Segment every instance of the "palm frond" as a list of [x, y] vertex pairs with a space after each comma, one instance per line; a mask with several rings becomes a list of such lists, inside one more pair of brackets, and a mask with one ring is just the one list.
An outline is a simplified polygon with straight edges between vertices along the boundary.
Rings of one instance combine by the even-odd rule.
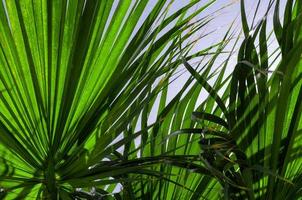
[[[188, 52], [194, 43], [190, 42], [196, 32], [207, 24], [210, 18], [198, 15], [216, 1], [209, 1], [193, 12], [185, 14], [200, 2], [195, 0], [171, 13], [169, 8], [173, 1], [157, 1], [149, 12], [147, 8], [152, 1], [116, 1], [80, 0], [74, 1], [62, 0], [40, 1], [2, 1], [0, 7], [0, 83], [1, 93], [0, 110], [1, 198], [10, 199], [20, 198], [49, 199], [69, 199], [90, 195], [86, 189], [92, 188], [103, 195], [111, 194], [110, 188], [105, 192], [105, 186], [109, 184], [112, 189], [119, 183], [127, 183], [137, 179], [126, 176], [131, 173], [146, 174], [143, 170], [165, 159], [160, 156], [150, 159], [143, 157], [129, 161], [128, 151], [133, 150], [133, 141], [138, 137], [144, 137], [153, 125], [143, 125], [141, 131], [135, 132], [136, 124], [142, 113], [152, 105], [160, 92], [166, 88], [169, 80], [181, 65], [178, 35], [182, 35], [184, 50]], [[186, 161], [177, 161], [171, 157], [169, 162], [181, 167], [185, 166]], [[126, 148], [122, 156], [116, 156], [120, 147]], [[211, 48], [196, 53], [196, 55], [208, 53]], [[109, 164], [102, 160], [109, 159]]]

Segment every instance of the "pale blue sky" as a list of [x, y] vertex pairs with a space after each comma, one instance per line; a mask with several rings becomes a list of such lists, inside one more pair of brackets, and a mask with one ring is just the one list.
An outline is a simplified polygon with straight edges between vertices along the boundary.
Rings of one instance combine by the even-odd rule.
[[[195, 51], [203, 49], [222, 40], [223, 37], [233, 21], [235, 20], [235, 26], [237, 30], [237, 35], [239, 35], [241, 30], [240, 2], [240, 0], [217, 0], [213, 5], [204, 11], [201, 15], [204, 16], [214, 13], [215, 19], [206, 27], [200, 31], [205, 33], [213, 31], [210, 35], [200, 40], [198, 44], [195, 47]], [[245, 0], [246, 13], [249, 21], [249, 25], [251, 26], [254, 16], [255, 11], [257, 6], [258, 0]], [[260, 3], [259, 9], [254, 21], [254, 25], [258, 23], [264, 16], [268, 6], [270, 0], [261, 0]], [[182, 77], [175, 83], [170, 86], [170, 96], [173, 96], [181, 89], [182, 85], [189, 76], [189, 74], [187, 74]], [[178, 9], [185, 4], [191, 1], [189, 0], [176, 0], [173, 5], [172, 10]], [[229, 64], [227, 71], [230, 73], [235, 65], [237, 57], [235, 53]], [[272, 8], [268, 15], [268, 34], [272, 29], [272, 20], [273, 10]], [[272, 36], [271, 40], [272, 42], [270, 47], [271, 51], [277, 47], [277, 43]], [[227, 57], [222, 56], [217, 60], [222, 62]], [[209, 1], [201, 0], [199, 5], [203, 5]], [[281, 9], [284, 8], [285, 1], [281, 0]], [[226, 7], [221, 10], [217, 12], [217, 10], [221, 9], [222, 7]], [[237, 44], [240, 45], [240, 42]]]
[[[213, 31], [215, 32], [206, 37], [201, 39], [198, 44], [196, 44], [194, 51], [198, 51], [218, 42], [221, 41], [227, 30], [235, 19], [235, 23], [234, 27], [237, 31], [237, 36], [240, 35], [241, 28], [240, 5], [240, 0], [217, 0], [214, 4], [203, 12], [201, 13], [201, 17], [213, 14], [214, 20], [207, 26], [200, 30], [200, 34], [204, 34]], [[171, 100], [178, 92], [183, 86], [185, 82], [190, 75], [189, 73], [185, 73], [169, 86], [168, 96], [168, 100]], [[249, 21], [250, 26], [252, 24], [252, 20], [257, 6], [258, 0], [245, 0], [246, 13]], [[263, 18], [270, 0], [261, 0], [257, 16], [256, 16], [254, 21], [254, 25], [256, 24]], [[175, 0], [171, 7], [170, 13], [172, 13], [190, 2], [190, 0]], [[235, 53], [230, 60], [229, 65], [227, 69], [227, 73], [231, 73], [236, 63], [237, 59], [237, 54]], [[272, 8], [268, 15], [268, 34], [272, 29], [272, 18], [273, 10]], [[272, 42], [269, 49], [272, 51], [277, 47], [277, 43], [272, 36]], [[156, 104], [155, 108], [151, 115], [150, 123], [151, 122], [155, 121], [156, 117]], [[200, 95], [199, 101], [201, 101], [209, 95], [204, 91]], [[218, 64], [224, 61], [227, 55], [221, 55], [217, 63]], [[210, 1], [207, 0], [201, 0], [198, 6], [201, 6]], [[147, 9], [147, 10], [151, 10], [156, 1], [152, 1]], [[281, 8], [284, 7], [285, 0], [281, 0]], [[222, 7], [226, 7], [221, 10], [217, 12], [217, 10], [221, 9]], [[240, 45], [240, 42], [237, 44]]]

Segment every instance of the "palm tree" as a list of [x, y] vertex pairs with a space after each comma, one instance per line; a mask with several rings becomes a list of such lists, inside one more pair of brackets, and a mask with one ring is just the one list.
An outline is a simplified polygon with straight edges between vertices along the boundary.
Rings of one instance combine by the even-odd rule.
[[[141, 181], [141, 175], [145, 174], [148, 179], [163, 179], [161, 172], [152, 170], [150, 166], [156, 165], [164, 160], [179, 167], [191, 161], [171, 156], [151, 154], [147, 156], [131, 157], [132, 148], [141, 149], [148, 144], [136, 148], [133, 143], [138, 136], [145, 142], [148, 135], [148, 131], [162, 120], [150, 125], [145, 123], [145, 118], [150, 112], [150, 107], [160, 93], [162, 93], [182, 62], [180, 58], [179, 39], [180, 34], [185, 45], [182, 53], [187, 54], [189, 60], [207, 53], [211, 48], [188, 55], [195, 42], [193, 38], [196, 32], [208, 23], [209, 17], [201, 18], [199, 14], [215, 1], [210, 1], [201, 5], [198, 0], [194, 0], [172, 13], [168, 9], [174, 1], [164, 0], [156, 2], [151, 11], [146, 10], [154, 1], [136, 1], [124, 0], [120, 1], [78, 0], [54, 0], [18, 1], [4, 0], [0, 7], [0, 85], [1, 89], [0, 114], [0, 194], [2, 199], [88, 199], [105, 197], [112, 198], [132, 198], [131, 183]], [[123, 192], [112, 197], [111, 192], [122, 183]], [[141, 130], [137, 130], [137, 123], [142, 118]], [[198, 9], [187, 13], [198, 4]], [[128, 176], [137, 173], [138, 177]]]
[[[223, 41], [192, 54], [192, 49], [197, 40], [195, 35], [212, 20], [212, 16], [201, 17], [200, 13], [213, 4], [215, 0], [200, 4], [200, 0], [195, 0], [172, 13], [168, 10], [174, 0], [146, 1], [53, 0], [23, 1], [3, 0], [0, 9], [0, 90], [0, 194], [3, 199], [188, 199], [298, 199], [302, 196], [301, 146], [302, 81], [301, 77], [302, 31], [302, 4], [300, 0], [287, 0], [284, 13], [280, 16], [280, 0], [270, 0], [266, 12], [259, 23], [255, 24], [256, 14], [264, 1], [258, 0], [252, 23], [247, 19], [244, 0], [240, 0], [243, 41], [238, 38], [232, 24], [225, 34]], [[182, 65], [191, 75], [179, 92], [169, 101], [169, 86], [183, 72]], [[230, 60], [233, 53], [238, 53], [238, 60], [233, 72], [229, 74]], [[272, 33], [268, 27], [268, 12], [274, 12]], [[279, 46], [271, 51], [268, 41], [274, 36]], [[224, 54], [225, 61], [217, 65], [217, 60]], [[150, 121], [154, 112], [157, 120]], [[153, 2], [152, 11], [146, 10]], [[235, 49], [240, 41], [239, 52]], [[191, 12], [197, 4], [199, 9]], [[196, 67], [196, 59], [200, 61]]]
[[[204, 100], [192, 114], [193, 121], [190, 125], [184, 123], [173, 133], [177, 142], [185, 145], [185, 155], [197, 154], [196, 146], [188, 143], [195, 138], [199, 138], [200, 150], [200, 158], [203, 162], [202, 166], [208, 170], [209, 174], [204, 175], [196, 174], [184, 183], [194, 192], [187, 192], [182, 199], [267, 199], [300, 199], [302, 195], [301, 146], [302, 81], [301, 77], [302, 33], [302, 6], [301, 1], [287, 0], [282, 23], [280, 21], [280, 0], [269, 1], [268, 9], [261, 21], [255, 25], [249, 25], [245, 10], [245, 1], [241, 0], [241, 19], [244, 38], [238, 52], [238, 61], [233, 72], [228, 76], [224, 75], [226, 69], [222, 68], [214, 85], [209, 83], [207, 74], [198, 72], [186, 59], [182, 60], [187, 69], [198, 82], [208, 93], [208, 99]], [[274, 34], [279, 47], [270, 51], [268, 41], [272, 34], [267, 35], [267, 27], [268, 15], [270, 11], [274, 12], [273, 22]], [[174, 192], [171, 199], [179, 199], [180, 193]], [[256, 13], [260, 6], [262, 0], [258, 0]], [[192, 92], [190, 99], [194, 101], [195, 96]], [[221, 89], [223, 85], [228, 89]], [[223, 95], [219, 95], [222, 90]]]

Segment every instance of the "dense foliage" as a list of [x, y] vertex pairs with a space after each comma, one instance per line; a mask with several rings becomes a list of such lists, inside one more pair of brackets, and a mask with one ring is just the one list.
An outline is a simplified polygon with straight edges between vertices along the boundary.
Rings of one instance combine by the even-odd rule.
[[[269, 0], [266, 11], [258, 24], [253, 23], [263, 0], [255, 1], [257, 7], [252, 22], [247, 19], [244, 0], [240, 0], [243, 40], [238, 36], [232, 24], [221, 41], [198, 51], [192, 51], [193, 47], [202, 37], [196, 37], [216, 15], [201, 15], [214, 4], [219, 4], [219, 0], [204, 1], [194, 0], [171, 13], [172, 0], [102, 0], [3, 0], [0, 7], [0, 199], [8, 199], [174, 199], [299, 199], [302, 195], [301, 145], [302, 123], [301, 119], [302, 109], [302, 2], [298, 0], [287, 0], [284, 13], [280, 14], [280, 0]], [[175, 96], [169, 97], [170, 84], [176, 81], [182, 73], [190, 73], [189, 77]], [[230, 74], [231, 57], [236, 52], [238, 60]], [[273, 31], [268, 28], [269, 12], [273, 12]], [[276, 40], [276, 49], [269, 49], [270, 37]], [[222, 54], [225, 61], [217, 64]]]

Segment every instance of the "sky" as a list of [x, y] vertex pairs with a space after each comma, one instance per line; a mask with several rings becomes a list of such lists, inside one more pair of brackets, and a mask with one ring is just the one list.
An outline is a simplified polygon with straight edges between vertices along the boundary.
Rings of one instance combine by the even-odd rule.
[[[244, 37], [240, 35], [241, 27], [240, 4], [240, 0], [215, 0], [217, 1], [200, 15], [205, 16], [215, 13], [214, 16], [214, 20], [210, 24], [199, 31], [206, 33], [214, 31], [206, 37], [201, 39], [195, 46], [193, 51], [197, 51], [205, 48], [222, 40], [230, 25], [234, 22], [234, 27], [237, 31], [235, 35], [241, 38], [237, 46], [236, 51], [239, 47], [240, 43]], [[257, 6], [258, 0], [245, 0], [245, 7], [248, 20], [251, 26], [253, 20], [255, 11]], [[254, 26], [264, 17], [269, 3], [269, 0], [260, 0], [259, 8], [258, 13], [254, 20]], [[183, 77], [182, 77], [175, 83], [170, 86], [170, 97], [173, 97], [181, 88], [185, 80], [190, 76], [187, 72]], [[171, 7], [171, 12], [180, 8], [184, 5], [190, 2], [190, 0], [175, 0], [175, 4]], [[237, 54], [235, 53], [231, 58], [229, 65], [227, 69], [227, 73], [231, 73], [236, 63], [237, 59]], [[267, 34], [272, 30], [273, 9], [272, 8], [268, 15], [268, 19]], [[273, 50], [277, 47], [277, 43], [272, 36], [270, 49]], [[224, 57], [223, 55], [218, 59], [218, 63], [222, 62], [226, 59], [227, 53]], [[203, 5], [209, 1], [206, 0], [201, 0], [199, 6]], [[284, 7], [285, 0], [281, 0], [281, 8]], [[229, 48], [233, 43], [231, 41]]]
[[[244, 36], [240, 35], [241, 27], [240, 4], [240, 0], [216, 0], [211, 6], [202, 12], [200, 17], [202, 17], [210, 15], [214, 15], [214, 20], [201, 30], [200, 31], [201, 34], [205, 34], [211, 32], [213, 32], [206, 37], [201, 39], [194, 47], [193, 51], [199, 51], [216, 43], [220, 42], [232, 23], [234, 22], [234, 30], [236, 30], [236, 37], [240, 36], [240, 40], [236, 48], [237, 51]], [[266, 12], [270, 0], [260, 0], [259, 9], [257, 15], [254, 19], [254, 14], [258, 4], [258, 0], [245, 0], [245, 7], [248, 20], [250, 25], [252, 24], [253, 18], [255, 26], [264, 16]], [[175, 95], [180, 91], [186, 81], [191, 75], [187, 72], [180, 76], [177, 80], [170, 84], [168, 91], [168, 101], [172, 100]], [[174, 2], [171, 6], [170, 13], [174, 12], [190, 2], [192, 0], [174, 0]], [[237, 52], [231, 58], [228, 66], [226, 74], [228, 74], [232, 72], [237, 62]], [[268, 13], [268, 19], [267, 34], [272, 30], [272, 21], [273, 9], [270, 10], [272, 11]], [[151, 113], [150, 124], [156, 120], [156, 113], [158, 100], [157, 102], [156, 100], [154, 108]], [[278, 46], [276, 41], [274, 37], [272, 37], [270, 46], [268, 50], [273, 51]], [[146, 9], [146, 17], [157, 1], [150, 1], [150, 3]], [[203, 101], [208, 95], [205, 91], [202, 91], [199, 97], [199, 103]], [[191, 10], [191, 12], [201, 6], [206, 4], [210, 0], [201, 0], [197, 6]], [[217, 64], [223, 62], [226, 58], [227, 54], [220, 56], [217, 60]], [[285, 0], [281, 0], [281, 8], [284, 7]], [[210, 83], [215, 81], [215, 77], [214, 79], [210, 80]], [[231, 41], [229, 48], [231, 48], [232, 43]], [[221, 89], [220, 94], [224, 91]], [[281, 11], [282, 14], [282, 8]]]

